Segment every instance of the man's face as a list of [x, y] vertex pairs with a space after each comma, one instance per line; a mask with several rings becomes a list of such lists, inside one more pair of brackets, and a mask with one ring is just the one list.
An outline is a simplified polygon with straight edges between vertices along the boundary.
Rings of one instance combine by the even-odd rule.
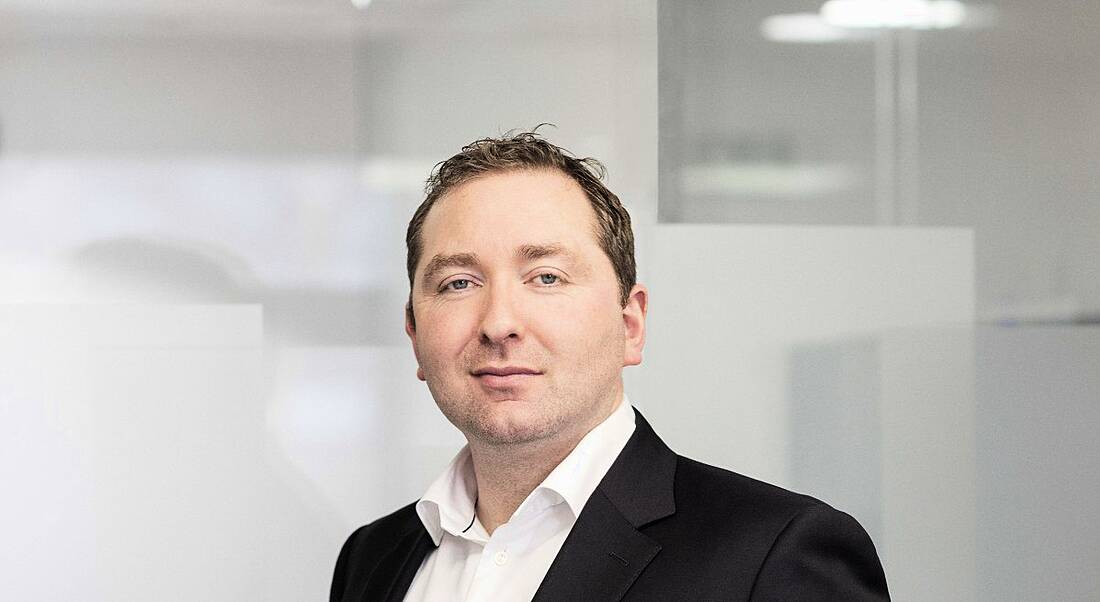
[[420, 367], [418, 375], [425, 380], [443, 414], [470, 439], [492, 444], [524, 443], [555, 438], [578, 438], [605, 417], [622, 395], [621, 367], [641, 362], [647, 291], [637, 284], [625, 308], [620, 304], [619, 287], [612, 264], [595, 239], [595, 214], [581, 188], [568, 176], [552, 170], [491, 173], [463, 184], [442, 197], [429, 212], [422, 230], [423, 252], [415, 273], [412, 300], [416, 327], [405, 321]]

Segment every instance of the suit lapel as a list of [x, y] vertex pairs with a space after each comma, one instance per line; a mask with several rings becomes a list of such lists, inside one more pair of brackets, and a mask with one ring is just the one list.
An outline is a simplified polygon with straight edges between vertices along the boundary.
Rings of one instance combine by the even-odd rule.
[[434, 547], [431, 537], [423, 527], [419, 526], [402, 538], [398, 544], [386, 557], [381, 560], [365, 583], [363, 591], [355, 598], [363, 602], [388, 601], [402, 601], [425, 557]]
[[586, 504], [535, 595], [533, 601], [568, 600], [619, 601], [662, 547], [639, 530], [644, 525], [672, 514], [675, 510], [673, 487], [677, 457], [656, 435], [640, 413], [635, 412], [635, 432]]
[[557, 557], [547, 573], [532, 601], [577, 600], [618, 601], [660, 549], [660, 545], [638, 531], [619, 512], [602, 493], [596, 491], [588, 501]]

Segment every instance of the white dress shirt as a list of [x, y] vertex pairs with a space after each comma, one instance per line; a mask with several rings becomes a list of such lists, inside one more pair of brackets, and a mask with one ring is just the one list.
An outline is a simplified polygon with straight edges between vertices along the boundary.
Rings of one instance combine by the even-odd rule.
[[531, 600], [588, 499], [626, 444], [635, 429], [634, 413], [626, 396], [612, 414], [588, 433], [573, 450], [519, 506], [508, 521], [489, 535], [475, 515], [477, 486], [468, 445], [461, 450], [441, 476], [436, 479], [416, 506], [416, 510], [437, 548], [428, 554], [418, 571], [405, 597], [405, 601], [424, 602], [506, 602]]

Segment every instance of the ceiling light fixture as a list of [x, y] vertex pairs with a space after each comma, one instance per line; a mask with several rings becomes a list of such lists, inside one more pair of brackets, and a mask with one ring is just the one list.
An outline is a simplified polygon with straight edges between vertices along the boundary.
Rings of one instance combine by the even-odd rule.
[[763, 20], [759, 29], [765, 38], [776, 42], [817, 43], [856, 41], [872, 39], [880, 32], [894, 30], [940, 30], [964, 27], [977, 28], [993, 25], [996, 16], [995, 9], [985, 5], [965, 4], [958, 0], [827, 0], [817, 13], [810, 12], [774, 15]]
[[825, 23], [836, 27], [858, 29], [947, 29], [961, 26], [966, 21], [967, 11], [965, 6], [957, 0], [827, 0], [820, 9], [820, 17]]
[[868, 37], [874, 34], [869, 31], [856, 31], [831, 25], [823, 21], [818, 13], [808, 13], [781, 14], [765, 18], [761, 25], [761, 32], [766, 39], [778, 42], [803, 43], [821, 43], [836, 42], [858, 38]]

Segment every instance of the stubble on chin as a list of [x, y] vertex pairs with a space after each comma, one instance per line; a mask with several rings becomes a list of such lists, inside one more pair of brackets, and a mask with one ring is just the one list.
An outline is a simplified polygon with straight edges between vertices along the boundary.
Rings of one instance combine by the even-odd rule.
[[[513, 445], [536, 442], [553, 436], [567, 426], [568, 416], [564, 415], [561, 408], [547, 406], [556, 402], [537, 400], [504, 402], [479, 400], [471, 396], [462, 400], [458, 400], [435, 396], [436, 402], [444, 416], [468, 438], [489, 445]], [[531, 404], [530, 408], [515, 407], [516, 404]], [[512, 408], [506, 408], [503, 404], [512, 404]]]

